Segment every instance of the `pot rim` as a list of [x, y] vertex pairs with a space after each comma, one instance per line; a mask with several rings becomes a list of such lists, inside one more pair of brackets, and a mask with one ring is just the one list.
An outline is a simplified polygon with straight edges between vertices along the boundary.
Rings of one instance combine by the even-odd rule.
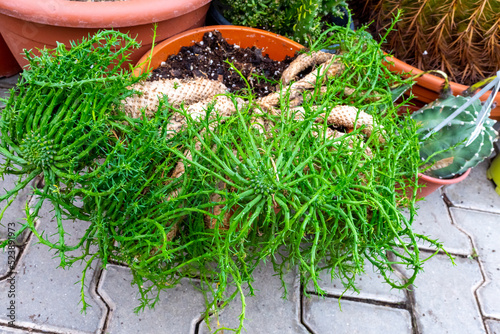
[[[134, 75], [139, 76], [143, 71], [147, 71], [149, 66], [149, 56], [153, 59], [157, 56], [165, 56], [163, 49], [168, 45], [177, 43], [194, 35], [202, 35], [207, 32], [217, 30], [224, 34], [225, 31], [240, 31], [254, 36], [261, 35], [281, 42], [298, 50], [303, 49], [304, 46], [281, 35], [260, 29], [243, 26], [229, 25], [214, 25], [191, 29], [178, 34], [165, 40], [154, 47], [153, 52], [149, 51], [142, 56], [137, 63], [134, 71]], [[156, 68], [152, 63], [151, 68]], [[189, 40], [193, 43], [194, 43], [194, 40]]]
[[115, 28], [148, 24], [152, 22], [159, 22], [180, 16], [198, 9], [210, 3], [211, 0], [131, 0], [121, 1], [87, 2], [63, 0], [0, 0], [0, 14], [35, 23], [59, 26], [85, 28]]
[[444, 185], [454, 184], [462, 181], [470, 174], [471, 170], [471, 168], [470, 168], [460, 175], [460, 176], [449, 179], [441, 179], [429, 176], [422, 173], [418, 173], [418, 178], [430, 183], [434, 183]]
[[[411, 73], [413, 76], [425, 72], [391, 55], [387, 54], [386, 61], [386, 65], [389, 70], [399, 73]], [[424, 74], [424, 75], [416, 79], [417, 84], [439, 94], [443, 85], [445, 81], [443, 78], [436, 76], [432, 74]], [[469, 87], [452, 81], [450, 81], [450, 86], [454, 95], [460, 94]], [[500, 94], [496, 94], [494, 101], [496, 101], [498, 106], [494, 109], [500, 111]], [[484, 102], [492, 92], [488, 91], [479, 98]]]

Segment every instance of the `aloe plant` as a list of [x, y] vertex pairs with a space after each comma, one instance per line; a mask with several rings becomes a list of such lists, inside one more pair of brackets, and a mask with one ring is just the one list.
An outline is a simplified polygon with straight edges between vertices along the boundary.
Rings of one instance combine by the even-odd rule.
[[[462, 173], [478, 164], [491, 155], [494, 149], [493, 143], [498, 137], [497, 132], [493, 129], [494, 121], [488, 118], [482, 123], [476, 124], [482, 108], [481, 100], [476, 99], [461, 113], [456, 117], [452, 119], [440, 130], [430, 135], [431, 131], [453, 114], [459, 108], [471, 100], [472, 96], [452, 96], [448, 78], [445, 73], [439, 72], [446, 78], [441, 95], [438, 99], [415, 112], [412, 116], [419, 126], [418, 132], [422, 139], [420, 150], [421, 159], [427, 163], [428, 167], [425, 173], [431, 176], [442, 178], [449, 178]], [[484, 83], [479, 83], [473, 87], [480, 87]], [[469, 142], [469, 138], [474, 135], [475, 139]], [[429, 134], [428, 138], [424, 137]]]

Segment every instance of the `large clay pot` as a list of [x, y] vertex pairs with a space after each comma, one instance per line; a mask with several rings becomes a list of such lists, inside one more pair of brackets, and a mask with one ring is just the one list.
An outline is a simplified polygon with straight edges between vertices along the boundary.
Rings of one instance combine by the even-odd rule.
[[177, 54], [183, 46], [190, 46], [197, 42], [202, 41], [203, 35], [207, 32], [218, 30], [227, 41], [232, 44], [236, 44], [243, 48], [248, 47], [255, 46], [262, 49], [264, 54], [268, 54], [271, 59], [278, 60], [283, 60], [287, 56], [293, 56], [295, 52], [303, 48], [302, 45], [280, 35], [266, 31], [258, 29], [240, 26], [220, 25], [222, 26], [210, 26], [189, 30], [175, 36], [157, 45], [153, 50], [150, 64], [148, 58], [150, 54], [148, 51], [137, 63], [140, 67], [136, 68], [136, 74], [138, 75], [142, 72], [159, 67], [163, 61], [167, 59], [169, 55]]
[[[426, 74], [416, 79], [416, 83], [412, 88], [412, 92], [415, 97], [415, 104], [421, 106], [436, 100], [439, 95], [439, 93], [444, 82], [443, 78], [430, 74]], [[398, 73], [411, 73], [413, 76], [424, 72], [394, 57], [387, 57], [387, 66], [389, 70]], [[500, 94], [497, 94], [494, 100], [498, 106], [491, 111], [490, 118], [497, 120], [500, 120]], [[449, 82], [454, 95], [457, 95], [463, 92], [468, 86], [463, 85], [453, 82]], [[480, 98], [483, 102], [489, 97], [489, 91]]]
[[0, 35], [0, 77], [9, 77], [18, 73], [22, 70], [16, 60], [10, 51], [1, 34]]
[[143, 45], [131, 55], [130, 60], [133, 65], [151, 47], [153, 36], [153, 24], [158, 22], [156, 42], [162, 41], [180, 32], [203, 25], [211, 0], [138, 0], [95, 2], [88, 2], [61, 0], [0, 0], [0, 31], [15, 58], [21, 66], [27, 65], [28, 61], [24, 58], [23, 49], [31, 49], [47, 47], [52, 48], [56, 46], [56, 41], [68, 45], [70, 40], [78, 40], [101, 29], [116, 29], [135, 37]]

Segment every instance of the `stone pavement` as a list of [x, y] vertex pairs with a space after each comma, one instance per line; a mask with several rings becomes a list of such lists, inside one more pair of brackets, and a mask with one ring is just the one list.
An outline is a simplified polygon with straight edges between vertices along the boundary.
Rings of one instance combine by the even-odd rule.
[[[487, 161], [476, 167], [465, 181], [442, 189], [421, 202], [414, 228], [419, 233], [423, 233], [443, 242], [446, 250], [454, 256], [456, 265], [452, 265], [447, 256], [440, 253], [425, 263], [424, 269], [411, 289], [403, 291], [391, 289], [368, 265], [366, 274], [358, 278], [360, 293], [348, 292], [338, 301], [343, 292], [340, 281], [330, 282], [326, 276], [321, 285], [328, 293], [326, 297], [317, 297], [311, 287], [307, 287], [310, 297], [304, 296], [297, 272], [293, 270], [284, 277], [288, 287], [288, 299], [282, 299], [281, 283], [269, 266], [263, 265], [256, 271], [255, 279], [256, 296], [246, 298], [247, 308], [245, 326], [248, 333], [339, 333], [384, 334], [388, 333], [429, 334], [451, 333], [456, 334], [500, 334], [500, 197], [495, 193], [493, 183], [486, 179]], [[16, 243], [11, 253], [3, 252], [0, 257], [0, 324], [0, 333], [110, 333], [114, 334], [143, 333], [150, 334], [209, 333], [208, 326], [200, 319], [204, 308], [204, 297], [196, 288], [197, 282], [183, 281], [173, 289], [162, 292], [157, 308], [136, 314], [132, 310], [138, 305], [136, 288], [130, 284], [132, 275], [127, 267], [112, 264], [103, 269], [95, 265], [85, 278], [81, 277], [82, 264], [77, 263], [70, 269], [57, 268], [59, 262], [56, 254], [37, 242], [32, 234], [26, 233]], [[31, 198], [28, 192], [23, 192], [6, 212], [0, 228], [0, 239], [6, 239], [9, 223], [20, 222], [24, 216], [24, 203]], [[234, 326], [241, 305], [236, 300], [219, 315], [221, 325]], [[85, 315], [80, 313], [80, 282], [83, 278], [86, 284], [87, 301], [91, 306]], [[54, 228], [49, 207], [43, 207], [40, 222], [49, 231]], [[86, 228], [85, 222], [76, 222], [68, 238], [75, 240]], [[0, 96], [16, 80], [10, 79], [0, 81]], [[407, 275], [404, 268], [395, 266], [394, 278], [401, 280]], [[15, 178], [8, 176], [1, 182], [0, 189], [11, 188]], [[15, 301], [15, 322], [9, 326], [9, 306]], [[421, 246], [424, 257], [434, 251], [425, 244]]]

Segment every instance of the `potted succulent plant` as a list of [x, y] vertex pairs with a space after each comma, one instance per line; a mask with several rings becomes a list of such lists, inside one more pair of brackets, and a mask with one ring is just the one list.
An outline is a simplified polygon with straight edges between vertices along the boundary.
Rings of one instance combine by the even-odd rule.
[[273, 0], [255, 1], [245, 0], [241, 1], [237, 0], [216, 0], [212, 4], [209, 10], [209, 23], [221, 25], [227, 25], [236, 24], [263, 29], [280, 34], [305, 45], [306, 45], [312, 40], [316, 40], [319, 36], [326, 28], [328, 24], [333, 24], [341, 26], [346, 26], [350, 23], [345, 0], [316, 0], [312, 1], [298, 0]]
[[[500, 11], [500, 2], [493, 0], [479, 2], [471, 1], [463, 1], [458, 4], [454, 1], [448, 0], [437, 3], [429, 1], [377, 0], [369, 0], [359, 2], [353, 1], [349, 3], [356, 19], [362, 22], [372, 22], [373, 35], [379, 37], [390, 26], [397, 12], [402, 11], [394, 29], [390, 31], [384, 44], [386, 49], [395, 56], [388, 58], [388, 67], [395, 72], [416, 75], [428, 70], [440, 70], [449, 74], [451, 79], [450, 86], [454, 95], [459, 94], [472, 84], [494, 74], [500, 67], [500, 46], [498, 42]], [[444, 83], [443, 79], [430, 73], [419, 77], [412, 89], [417, 101], [422, 105], [433, 101], [437, 98]], [[497, 106], [491, 111], [490, 118], [500, 119], [500, 96], [496, 97]], [[480, 98], [484, 101], [488, 97], [487, 93]]]
[[472, 168], [490, 156], [494, 149], [494, 143], [498, 138], [498, 134], [492, 126], [496, 123], [488, 117], [493, 96], [482, 105], [479, 96], [473, 96], [476, 91], [486, 84], [494, 85], [492, 95], [498, 91], [497, 76], [489, 78], [470, 87], [457, 96], [452, 95], [447, 75], [440, 71], [436, 71], [444, 77], [445, 83], [442, 88], [439, 98], [422, 108], [412, 113], [412, 117], [419, 126], [418, 132], [421, 140], [420, 147], [421, 160], [425, 161], [423, 174], [419, 174], [419, 182], [426, 187], [419, 189], [419, 197], [424, 197], [442, 186], [462, 181], [468, 174]]
[[[23, 50], [34, 50], [45, 47], [54, 48], [58, 42], [69, 45], [69, 41], [75, 41], [94, 33], [101, 29], [117, 29], [134, 37], [141, 43], [141, 48], [134, 51], [129, 60], [133, 64], [150, 48], [154, 38], [158, 42], [185, 30], [203, 25], [210, 0], [186, 0], [182, 1], [166, 0], [138, 0], [97, 2], [62, 0], [43, 1], [29, 0], [12, 1], [8, 0], [0, 0], [0, 31], [16, 60], [22, 66], [28, 65]], [[153, 37], [153, 25], [157, 23], [156, 36]]]

